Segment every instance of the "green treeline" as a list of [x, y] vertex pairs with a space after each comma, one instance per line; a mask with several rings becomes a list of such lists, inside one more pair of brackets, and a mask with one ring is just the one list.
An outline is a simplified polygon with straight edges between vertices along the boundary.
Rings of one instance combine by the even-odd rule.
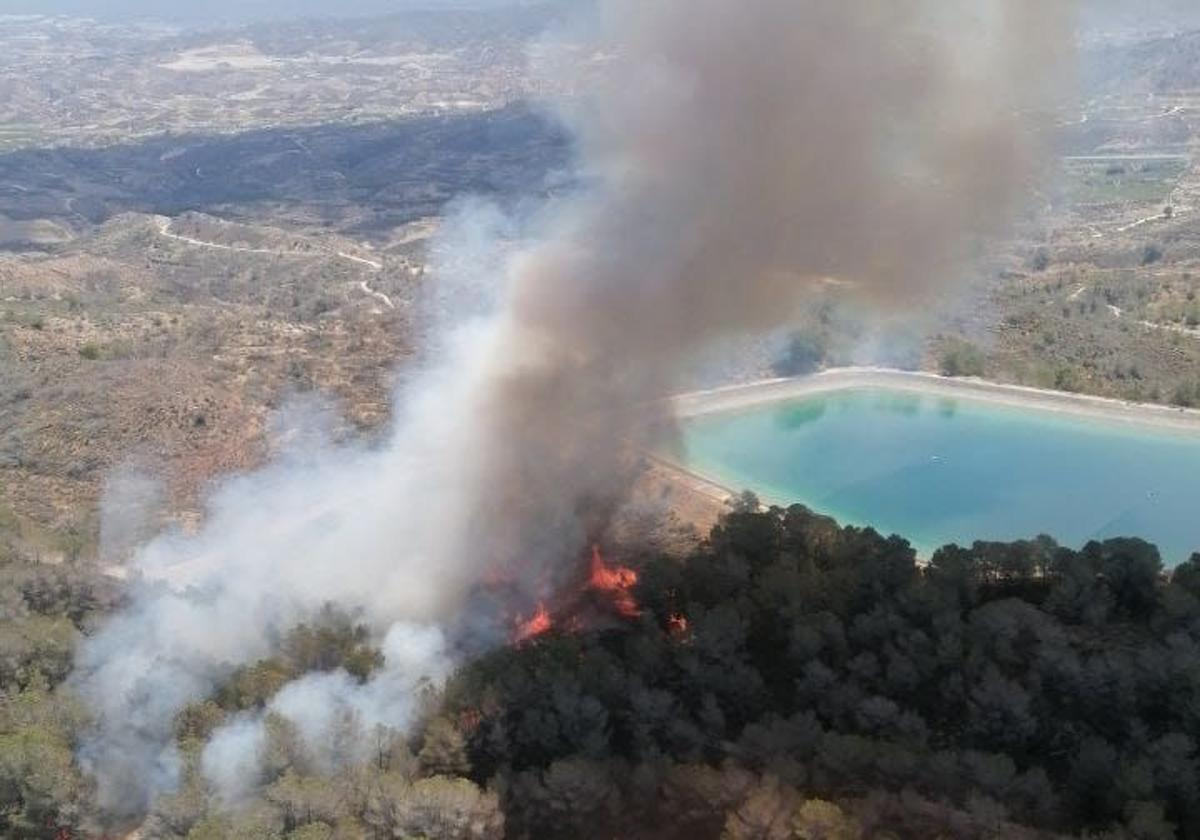
[[[747, 497], [684, 559], [629, 549], [615, 559], [638, 568], [641, 618], [601, 629], [556, 633], [467, 662], [440, 694], [430, 686], [416, 732], [361, 731], [345, 720], [346, 744], [369, 742], [331, 771], [314, 758], [289, 720], [268, 715], [262, 787], [238, 804], [222, 801], [200, 773], [199, 754], [216, 726], [245, 710], [262, 709], [282, 685], [304, 673], [342, 669], [365, 681], [382, 662], [367, 631], [335, 608], [283, 635], [272, 657], [234, 669], [215, 693], [180, 712], [175, 731], [185, 767], [182, 789], [157, 801], [142, 828], [142, 839], [334, 840], [535, 838], [785, 840], [1089, 837], [1108, 840], [1200, 837], [1200, 554], [1168, 577], [1153, 546], [1136, 540], [1114, 540], [1071, 551], [1046, 540], [942, 549], [922, 568], [905, 541], [839, 525], [799, 507], [763, 512]], [[76, 644], [123, 598], [119, 585], [84, 565], [47, 566], [0, 541], [0, 837], [60, 839], [102, 836], [92, 783], [74, 759], [88, 716], [64, 686]]]
[[69, 838], [71, 827], [85, 824], [94, 810], [94, 785], [75, 762], [75, 748], [88, 719], [86, 710], [69, 693], [56, 689], [70, 672], [75, 649], [96, 617], [116, 608], [120, 601], [119, 585], [91, 567], [44, 564], [17, 551], [4, 528], [0, 526], [0, 838]]
[[[1047, 832], [1141, 838], [1200, 837], [1200, 762], [1200, 554], [1166, 581], [1156, 549], [1138, 540], [1112, 540], [1072, 552], [1048, 540], [941, 549], [922, 570], [906, 542], [834, 523], [800, 507], [759, 513], [748, 503], [725, 519], [687, 561], [653, 557], [643, 565], [639, 596], [646, 613], [634, 627], [590, 635], [553, 637], [516, 649], [499, 650], [461, 673], [447, 694], [450, 708], [472, 722], [467, 746], [475, 778], [499, 784], [512, 837], [1014, 837]], [[805, 828], [813, 802], [839, 811], [840, 834]]]

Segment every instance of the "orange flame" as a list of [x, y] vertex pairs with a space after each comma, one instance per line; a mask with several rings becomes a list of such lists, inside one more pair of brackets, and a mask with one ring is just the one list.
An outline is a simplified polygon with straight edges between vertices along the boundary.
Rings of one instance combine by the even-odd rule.
[[480, 710], [475, 708], [467, 708], [460, 712], [458, 722], [458, 728], [465, 733], [471, 733], [475, 731], [481, 723], [483, 718]]
[[519, 621], [514, 640], [517, 644], [544, 634], [550, 631], [553, 626], [553, 621], [549, 612], [543, 603], [539, 603], [537, 609], [532, 617], [525, 621]]
[[588, 585], [593, 589], [607, 594], [617, 612], [625, 618], [637, 618], [642, 612], [631, 591], [638, 581], [637, 572], [626, 567], [608, 565], [602, 555], [598, 545], [594, 545], [592, 551], [591, 571]]
[[598, 546], [593, 546], [591, 567], [590, 584], [594, 589], [610, 592], [630, 589], [636, 585], [638, 578], [637, 573], [631, 569], [623, 567], [611, 567], [605, 561]]

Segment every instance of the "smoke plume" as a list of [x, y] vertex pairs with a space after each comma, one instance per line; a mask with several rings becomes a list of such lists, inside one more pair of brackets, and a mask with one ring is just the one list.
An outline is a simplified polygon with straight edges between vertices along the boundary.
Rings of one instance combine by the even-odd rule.
[[[385, 447], [294, 450], [256, 474], [232, 479], [213, 497], [205, 528], [197, 536], [163, 535], [139, 551], [133, 603], [89, 640], [79, 657], [75, 686], [97, 711], [97, 726], [81, 757], [97, 775], [106, 807], [135, 813], [177, 783], [180, 762], [172, 742], [172, 718], [185, 703], [206, 696], [236, 666], [270, 654], [281, 633], [332, 601], [355, 613], [385, 640], [385, 667], [363, 687], [338, 674], [308, 677], [278, 694], [271, 707], [315, 743], [340, 715], [401, 729], [411, 721], [414, 686], [443, 676], [467, 642], [498, 642], [509, 632], [508, 616], [481, 615], [472, 596], [485, 578], [512, 588], [514, 610], [527, 610], [568, 575], [591, 531], [626, 489], [634, 453], [660, 420], [654, 407], [693, 357], [713, 340], [784, 327], [811, 284], [833, 276], [865, 299], [890, 307], [916, 305], [952, 285], [978, 237], [1000, 233], [1038, 172], [1038, 132], [1071, 40], [1062, 5], [1031, 0], [896, 0], [886, 3], [851, 0], [604, 0], [595, 11], [587, 37], [589, 91], [564, 109], [578, 148], [577, 188], [517, 222], [480, 221], [473, 206], [456, 220], [440, 249], [488, 276], [491, 306], [478, 306], [439, 336], [432, 362], [405, 377], [396, 397], [395, 428]], [[202, 762], [214, 784], [229, 798], [254, 787], [264, 718], [247, 714], [215, 733]], [[505, 251], [479, 231], [515, 226], [522, 244]]]

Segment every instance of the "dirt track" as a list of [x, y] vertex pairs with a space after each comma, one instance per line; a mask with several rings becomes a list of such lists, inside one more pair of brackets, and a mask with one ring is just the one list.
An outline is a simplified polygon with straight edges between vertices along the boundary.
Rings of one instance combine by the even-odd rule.
[[779, 400], [791, 399], [853, 388], [885, 388], [935, 396], [956, 397], [1099, 420], [1172, 429], [1200, 435], [1200, 411], [1153, 404], [1134, 403], [1113, 399], [994, 382], [971, 378], [950, 378], [930, 373], [903, 371], [884, 368], [840, 368], [805, 377], [771, 380], [675, 396], [671, 401], [678, 416], [686, 417], [750, 407]]

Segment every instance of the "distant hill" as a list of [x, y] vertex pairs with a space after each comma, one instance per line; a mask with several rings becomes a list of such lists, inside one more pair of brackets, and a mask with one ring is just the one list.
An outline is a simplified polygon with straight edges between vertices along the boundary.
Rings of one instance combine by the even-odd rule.
[[124, 22], [149, 19], [187, 26], [203, 26], [301, 18], [322, 18], [378, 15], [410, 10], [443, 9], [477, 9], [524, 5], [517, 0], [337, 0], [213, 0], [200, 4], [178, 3], [164, 3], [158, 0], [33, 0], [0, 0], [0, 14], [41, 15], [63, 15], [93, 18], [107, 22]]
[[1084, 87], [1094, 95], [1118, 93], [1132, 93], [1165, 94], [1200, 90], [1200, 30], [1154, 38], [1133, 43], [1106, 45], [1087, 50], [1084, 55]]
[[318, 213], [327, 226], [360, 237], [440, 213], [448, 201], [465, 193], [501, 198], [526, 195], [550, 187], [571, 153], [560, 127], [525, 106], [482, 113], [420, 118], [360, 125], [330, 125], [256, 131], [228, 136], [168, 136], [102, 149], [36, 149], [0, 154], [0, 214], [16, 222], [47, 220], [69, 227], [83, 222], [99, 223], [130, 211], [174, 215], [193, 209], [259, 222], [269, 206], [307, 207]]

